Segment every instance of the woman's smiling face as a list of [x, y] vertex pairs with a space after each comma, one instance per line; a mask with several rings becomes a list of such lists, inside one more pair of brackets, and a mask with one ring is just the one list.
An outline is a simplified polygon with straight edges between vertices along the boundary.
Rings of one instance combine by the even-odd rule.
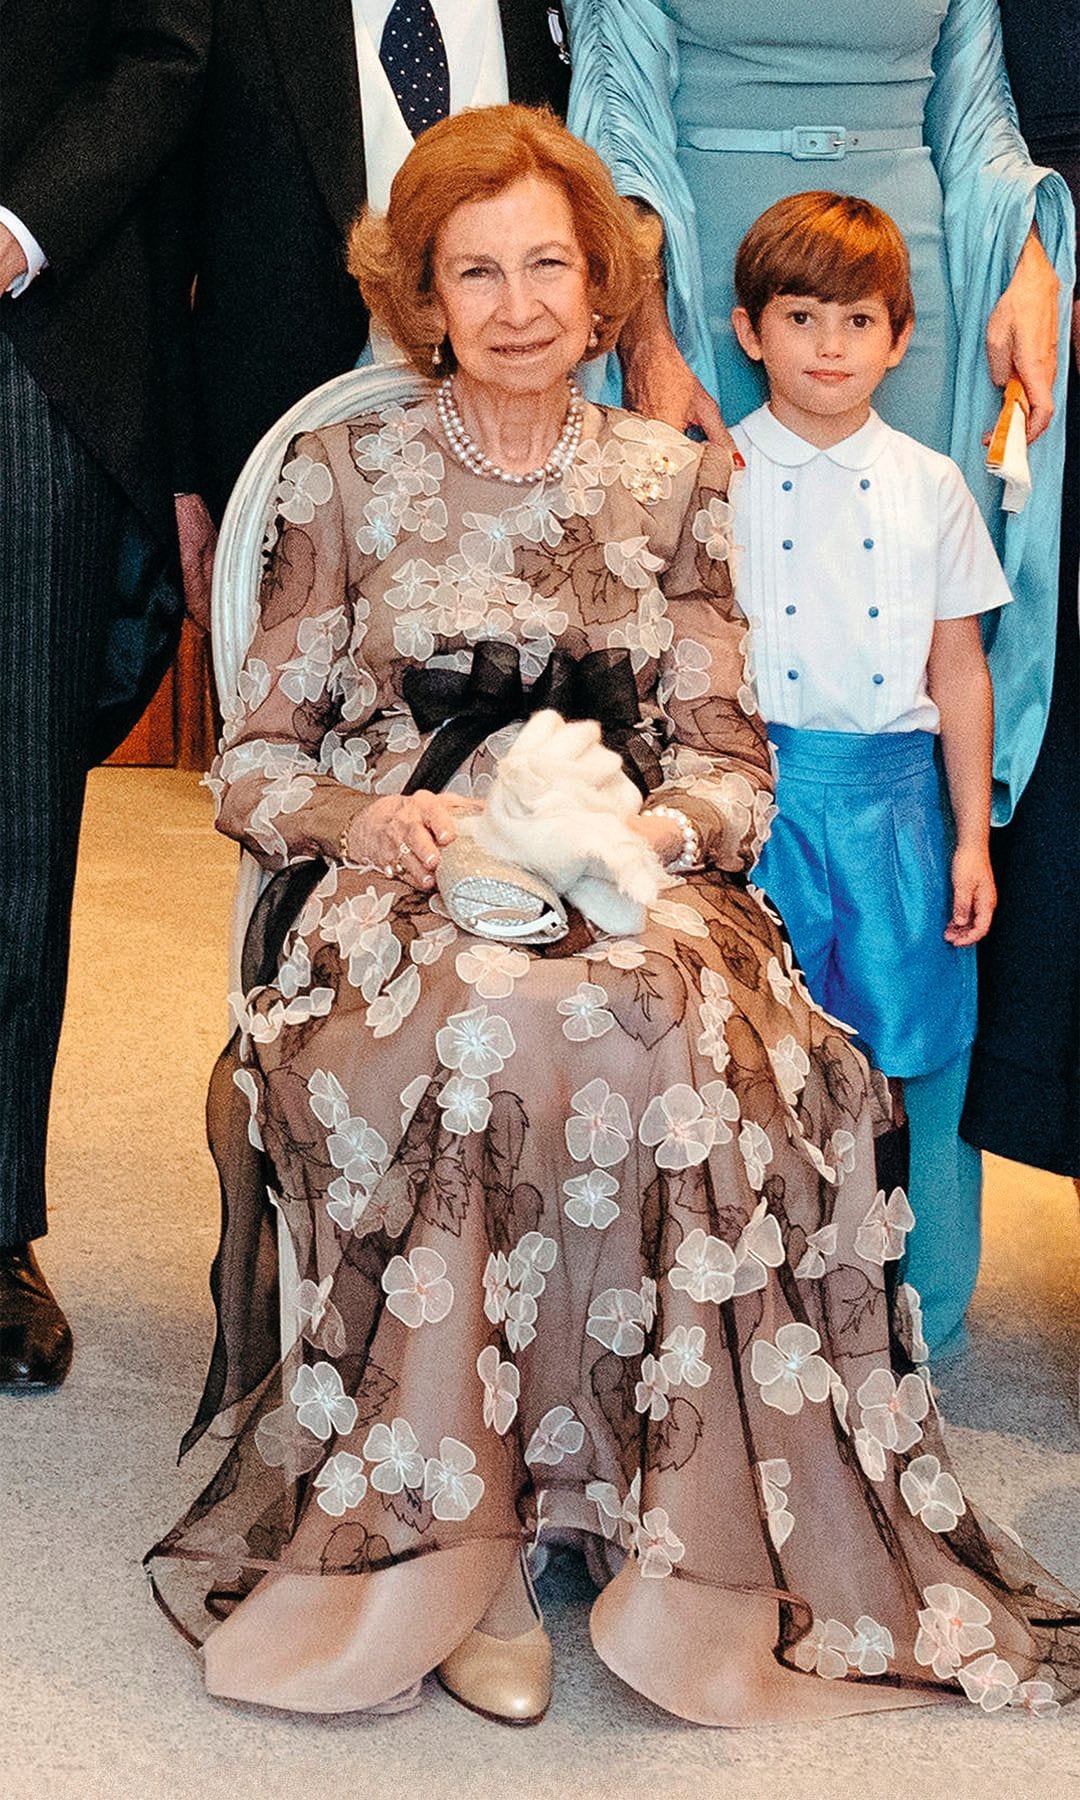
[[457, 205], [438, 232], [433, 260], [437, 319], [441, 319], [460, 369], [479, 386], [514, 395], [546, 393], [562, 382], [585, 353], [591, 326], [587, 267], [566, 196], [552, 181], [531, 175], [516, 182], [496, 196]]

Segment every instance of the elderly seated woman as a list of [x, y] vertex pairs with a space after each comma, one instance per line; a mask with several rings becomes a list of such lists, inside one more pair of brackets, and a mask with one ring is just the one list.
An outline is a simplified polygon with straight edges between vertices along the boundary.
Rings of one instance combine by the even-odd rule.
[[[571, 377], [581, 358], [607, 350], [656, 271], [648, 220], [617, 197], [603, 164], [550, 117], [510, 106], [456, 115], [423, 134], [395, 180], [388, 216], [358, 226], [352, 261], [374, 315], [435, 384], [422, 402], [301, 436], [287, 452], [254, 639], [213, 778], [222, 826], [276, 875], [277, 933], [267, 924], [224, 1085], [289, 1221], [301, 1273], [299, 1342], [269, 1371], [247, 1339], [266, 1340], [260, 1281], [227, 1280], [246, 1214], [234, 1142], [216, 1142], [228, 1204], [216, 1289], [235, 1396], [251, 1376], [240, 1432], [217, 1476], [150, 1558], [161, 1603], [204, 1654], [213, 1694], [316, 1713], [409, 1704], [429, 1670], [474, 1710], [518, 1724], [541, 1718], [550, 1697], [551, 1651], [524, 1571], [523, 1546], [546, 1533], [592, 1534], [612, 1575], [592, 1608], [592, 1642], [606, 1664], [641, 1693], [688, 1720], [734, 1724], [923, 1704], [965, 1691], [982, 1705], [1051, 1706], [1080, 1668], [1073, 1602], [961, 1496], [937, 1431], [910, 1291], [891, 1304], [886, 1281], [911, 1220], [903, 1193], [875, 1193], [876, 1080], [842, 1028], [809, 1000], [776, 917], [745, 881], [770, 820], [770, 754], [742, 661], [746, 628], [732, 601], [728, 452], [583, 401]], [[490, 791], [500, 758], [560, 666], [603, 652], [595, 696], [629, 678], [638, 722], [622, 744], [649, 797], [629, 825], [669, 868], [669, 883], [632, 937], [575, 929], [558, 944], [522, 948], [465, 934], [435, 889], [438, 860]], [[434, 731], [428, 701], [443, 686], [470, 731]], [[496, 650], [502, 685], [494, 701], [483, 676]]]

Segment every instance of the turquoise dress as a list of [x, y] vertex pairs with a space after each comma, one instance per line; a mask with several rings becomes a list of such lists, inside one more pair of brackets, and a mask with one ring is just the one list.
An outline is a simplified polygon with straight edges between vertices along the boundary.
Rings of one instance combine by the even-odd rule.
[[[735, 249], [752, 220], [781, 196], [814, 188], [858, 193], [882, 206], [900, 224], [910, 248], [918, 323], [908, 355], [886, 378], [874, 401], [887, 421], [957, 460], [988, 522], [1017, 603], [986, 619], [985, 633], [995, 692], [994, 815], [1006, 822], [1035, 762], [1046, 719], [1052, 678], [1073, 226], [1069, 193], [1060, 176], [1034, 165], [1020, 136], [1003, 62], [997, 0], [731, 0], [566, 0], [574, 59], [568, 123], [605, 156], [621, 192], [647, 200], [664, 218], [669, 312], [682, 353], [733, 423], [765, 398], [760, 373], [739, 351], [730, 327]], [[969, 1064], [967, 1053], [944, 1069], [906, 1084], [912, 1140], [911, 1197], [918, 1223], [909, 1242], [908, 1279], [922, 1291], [928, 1341], [934, 1349], [959, 1339], [979, 1260], [980, 1159], [957, 1135]], [[1000, 484], [985, 474], [981, 439], [1000, 403], [986, 368], [985, 328], [1034, 222], [1062, 281], [1058, 413], [1031, 453], [1034, 492], [1024, 514], [1007, 517], [1000, 511]], [[799, 126], [889, 133], [888, 147], [828, 158], [710, 148], [724, 131], [786, 131]]]
[[[910, 244], [918, 319], [905, 363], [887, 376], [875, 404], [889, 423], [954, 456], [984, 512], [1018, 601], [986, 625], [996, 699], [995, 820], [1005, 823], [1032, 769], [1044, 728], [1052, 675], [1073, 230], [1069, 192], [1060, 175], [1033, 165], [1020, 136], [1002, 57], [998, 0], [752, 0], [566, 0], [574, 58], [568, 123], [604, 154], [621, 191], [648, 200], [665, 220], [670, 313], [680, 348], [731, 422], [764, 399], [759, 375], [738, 350], [729, 325], [735, 248], [754, 217], [783, 195], [814, 188], [858, 192], [894, 216]], [[1033, 220], [1062, 280], [1059, 405], [1055, 422], [1031, 452], [1035, 491], [1025, 513], [1006, 519], [1000, 510], [1000, 484], [985, 473], [981, 440], [1000, 402], [987, 371], [983, 336], [991, 309], [1004, 291]], [[778, 130], [812, 125], [890, 131], [907, 145], [834, 159], [700, 149], [690, 140], [721, 128]]]

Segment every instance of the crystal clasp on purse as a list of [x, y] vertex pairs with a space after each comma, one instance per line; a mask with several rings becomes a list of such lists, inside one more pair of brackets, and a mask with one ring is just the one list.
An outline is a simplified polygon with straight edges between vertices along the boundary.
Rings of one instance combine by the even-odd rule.
[[492, 856], [480, 847], [472, 837], [463, 832], [441, 852], [436, 882], [451, 919], [463, 930], [483, 938], [520, 943], [554, 943], [568, 931], [568, 919], [562, 900], [550, 885], [531, 872]]

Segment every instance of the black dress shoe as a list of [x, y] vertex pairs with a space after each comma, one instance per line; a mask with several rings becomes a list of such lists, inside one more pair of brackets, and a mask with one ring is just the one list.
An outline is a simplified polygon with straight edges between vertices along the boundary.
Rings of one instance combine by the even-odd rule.
[[55, 1299], [38, 1264], [31, 1245], [27, 1244], [0, 1250], [0, 1393], [29, 1393], [57, 1388], [63, 1381], [71, 1364], [73, 1342], [69, 1324]]

